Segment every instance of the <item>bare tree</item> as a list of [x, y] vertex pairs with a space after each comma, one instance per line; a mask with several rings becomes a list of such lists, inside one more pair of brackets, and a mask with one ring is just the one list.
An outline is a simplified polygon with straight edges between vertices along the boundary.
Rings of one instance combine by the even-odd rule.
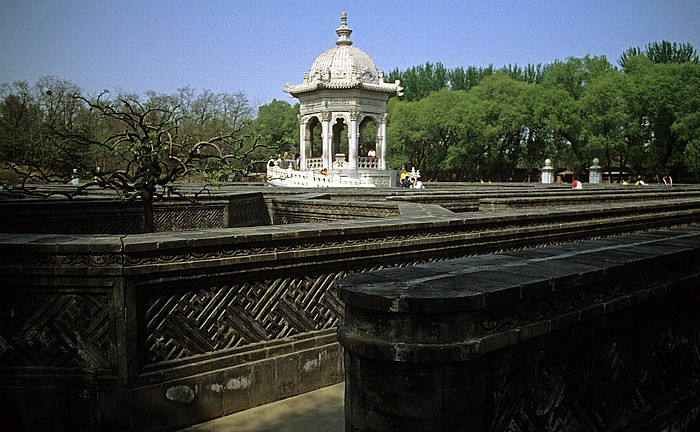
[[[80, 95], [72, 95], [86, 110], [85, 118], [99, 121], [100, 127], [92, 130], [82, 125], [78, 127], [55, 127], [54, 132], [54, 145], [64, 163], [69, 163], [84, 175], [88, 175], [90, 180], [72, 191], [53, 192], [72, 197], [90, 188], [98, 187], [115, 191], [122, 199], [131, 200], [140, 199], [143, 204], [147, 232], [153, 231], [153, 204], [159, 188], [171, 187], [176, 180], [192, 178], [203, 179], [209, 184], [232, 175], [247, 175], [255, 161], [250, 160], [250, 155], [262, 145], [254, 130], [245, 123], [209, 139], [200, 139], [178, 133], [184, 118], [177, 115], [175, 109], [145, 104], [133, 98], [118, 98], [110, 100], [106, 91], [93, 100]], [[29, 183], [46, 183], [67, 182], [66, 173], [48, 172], [31, 164], [10, 162], [9, 166], [21, 180], [17, 185], [3, 185], [6, 190], [30, 193]], [[110, 162], [97, 166], [95, 157], [86, 157], [86, 151], [92, 155], [99, 154]]]

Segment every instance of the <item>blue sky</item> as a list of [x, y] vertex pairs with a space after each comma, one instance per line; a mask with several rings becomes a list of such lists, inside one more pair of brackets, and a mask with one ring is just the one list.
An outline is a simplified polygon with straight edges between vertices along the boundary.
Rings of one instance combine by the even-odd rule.
[[623, 0], [502, 0], [480, 1], [408, 0], [404, 1], [326, 0], [229, 0], [161, 0], [0, 0], [0, 84], [23, 80], [33, 83], [47, 74], [66, 79], [93, 93], [105, 89], [142, 94], [149, 90], [169, 94], [184, 86], [218, 93], [243, 91], [256, 106], [277, 99], [291, 100], [282, 91], [286, 82], [299, 83], [317, 55], [334, 44], [342, 10], [347, 12], [354, 45], [368, 53], [380, 70], [404, 69], [427, 62], [442, 62], [446, 67], [546, 63], [572, 56], [605, 55], [613, 64], [626, 48], [664, 39], [700, 47], [700, 0]]

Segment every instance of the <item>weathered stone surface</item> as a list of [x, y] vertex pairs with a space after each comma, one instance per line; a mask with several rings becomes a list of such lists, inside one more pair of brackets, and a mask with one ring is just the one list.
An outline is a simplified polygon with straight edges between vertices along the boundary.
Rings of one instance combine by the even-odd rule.
[[[0, 222], [0, 233], [75, 234], [134, 234], [143, 233], [145, 222], [142, 204], [138, 202], [125, 202], [104, 198], [100, 199], [76, 199], [68, 201], [57, 200], [0, 202], [0, 213], [4, 216]], [[218, 199], [200, 199], [196, 204], [180, 199], [172, 199], [154, 203], [154, 223], [156, 232], [202, 229], [270, 225], [270, 218], [263, 194], [259, 193], [242, 193]]]
[[[136, 235], [30, 234], [0, 234], [0, 319], [3, 324], [0, 347], [0, 397], [6, 402], [13, 421], [31, 425], [30, 429], [73, 430], [66, 425], [85, 425], [102, 430], [162, 430], [178, 428], [342, 380], [342, 354], [334, 330], [344, 311], [334, 284], [348, 274], [389, 267], [402, 267], [391, 283], [407, 284], [419, 276], [410, 264], [435, 260], [436, 273], [460, 271], [454, 262], [442, 259], [691, 223], [699, 220], [700, 202], [653, 201], [626, 211], [623, 206], [616, 208], [525, 209], [516, 211], [451, 213], [432, 204], [396, 202], [382, 204], [399, 208], [400, 215], [368, 220], [339, 220], [325, 223], [207, 229]], [[520, 274], [518, 268], [503, 266], [514, 259], [508, 255], [482, 256], [488, 279], [470, 276], [473, 283], [501, 283], [511, 277], [520, 280], [522, 301], [552, 293], [552, 302], [568, 301], [565, 296], [581, 277], [559, 278], [555, 287], [536, 281], [550, 270], [545, 265], [539, 273]], [[617, 300], [552, 317], [551, 329], [605, 317], [605, 312], [657, 294], [653, 292], [634, 292]], [[512, 337], [535, 340], [549, 327], [533, 322], [518, 332], [511, 328], [477, 345], [465, 341], [462, 357], [507, 344]], [[474, 287], [475, 293], [457, 302], [446, 302], [444, 307], [483, 310], [510, 300], [519, 290], [507, 290], [500, 294]], [[448, 315], [436, 325], [424, 320], [415, 329], [438, 338], [441, 327], [483, 328], [480, 322], [459, 321]], [[194, 399], [188, 405], [166, 398], [167, 389], [184, 385], [194, 390]], [[344, 191], [343, 200], [377, 198], [377, 191], [366, 196]], [[263, 194], [266, 202], [290, 193], [273, 189]], [[626, 252], [627, 257], [611, 261], [605, 253], [601, 260], [622, 265], [637, 256]], [[85, 404], [73, 403], [70, 395], [85, 395]], [[408, 301], [430, 301], [438, 305], [437, 290], [432, 297]], [[437, 287], [452, 281], [435, 277]], [[626, 237], [616, 237], [620, 244], [626, 244]], [[649, 235], [651, 241], [667, 234]], [[601, 240], [611, 247], [616, 240]], [[570, 254], [577, 248], [561, 247]]]
[[339, 340], [346, 350], [346, 431], [498, 431], [551, 429], [585, 431], [612, 430], [624, 424], [630, 430], [693, 430], [700, 405], [700, 363], [696, 354], [700, 346], [700, 227], [688, 227], [632, 235], [616, 241], [609, 239], [472, 257], [415, 266], [409, 274], [403, 269], [387, 269], [348, 277], [340, 282], [341, 296], [346, 305], [345, 319], [339, 327]]

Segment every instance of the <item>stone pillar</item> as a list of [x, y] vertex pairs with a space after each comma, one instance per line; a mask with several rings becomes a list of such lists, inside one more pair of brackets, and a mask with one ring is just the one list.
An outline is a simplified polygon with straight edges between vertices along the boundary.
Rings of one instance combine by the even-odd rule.
[[551, 165], [551, 160], [546, 158], [545, 162], [545, 166], [541, 169], [541, 183], [544, 184], [550, 184], [554, 182], [554, 169]]
[[353, 110], [350, 114], [350, 122], [348, 132], [348, 161], [350, 170], [356, 170], [358, 166], [358, 135], [359, 137], [358, 129], [359, 125], [357, 121], [359, 113]]
[[332, 147], [332, 134], [330, 130], [330, 122], [331, 116], [330, 112], [322, 112], [322, 131], [323, 147], [322, 158], [324, 167], [331, 171], [332, 167], [333, 156]]
[[601, 183], [601, 167], [597, 164], [599, 164], [599, 159], [594, 157], [593, 161], [593, 165], [589, 168], [589, 183], [592, 184], [597, 184]]
[[300, 143], [299, 141], [300, 146], [299, 151], [300, 155], [299, 170], [306, 170], [306, 157], [307, 147], [306, 134], [306, 130], [308, 119], [302, 119], [301, 115], [299, 115], [300, 128], [299, 133], [300, 131]]
[[71, 183], [73, 185], [79, 185], [80, 181], [80, 177], [78, 173], [77, 174], [77, 169], [73, 169]]
[[390, 116], [386, 113], [382, 116], [382, 120], [378, 128], [377, 139], [377, 156], [379, 158], [378, 165], [379, 170], [387, 170], [386, 155], [386, 126]]

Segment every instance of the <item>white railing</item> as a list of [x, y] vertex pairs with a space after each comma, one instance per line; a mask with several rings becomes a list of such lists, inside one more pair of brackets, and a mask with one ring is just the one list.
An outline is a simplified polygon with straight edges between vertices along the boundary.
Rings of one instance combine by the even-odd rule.
[[[379, 158], [365, 157], [358, 157], [358, 169], [379, 169]], [[307, 158], [306, 161], [306, 170], [319, 170], [324, 168], [323, 162], [323, 158]], [[334, 160], [333, 167], [334, 169], [341, 168], [347, 168], [349, 165], [347, 161], [341, 164], [337, 164]]]
[[321, 158], [307, 158], [306, 161], [306, 169], [309, 170], [320, 169], [324, 168], [323, 163], [323, 159]]
[[358, 168], [361, 169], [379, 169], [379, 159], [375, 157], [359, 157], [358, 162]]
[[267, 174], [268, 183], [275, 186], [294, 187], [376, 187], [369, 178], [364, 176], [360, 178], [353, 178], [336, 175], [324, 175], [319, 172], [309, 171], [301, 171], [293, 170], [291, 167], [286, 169], [279, 167], [276, 163], [272, 166], [268, 165]]

